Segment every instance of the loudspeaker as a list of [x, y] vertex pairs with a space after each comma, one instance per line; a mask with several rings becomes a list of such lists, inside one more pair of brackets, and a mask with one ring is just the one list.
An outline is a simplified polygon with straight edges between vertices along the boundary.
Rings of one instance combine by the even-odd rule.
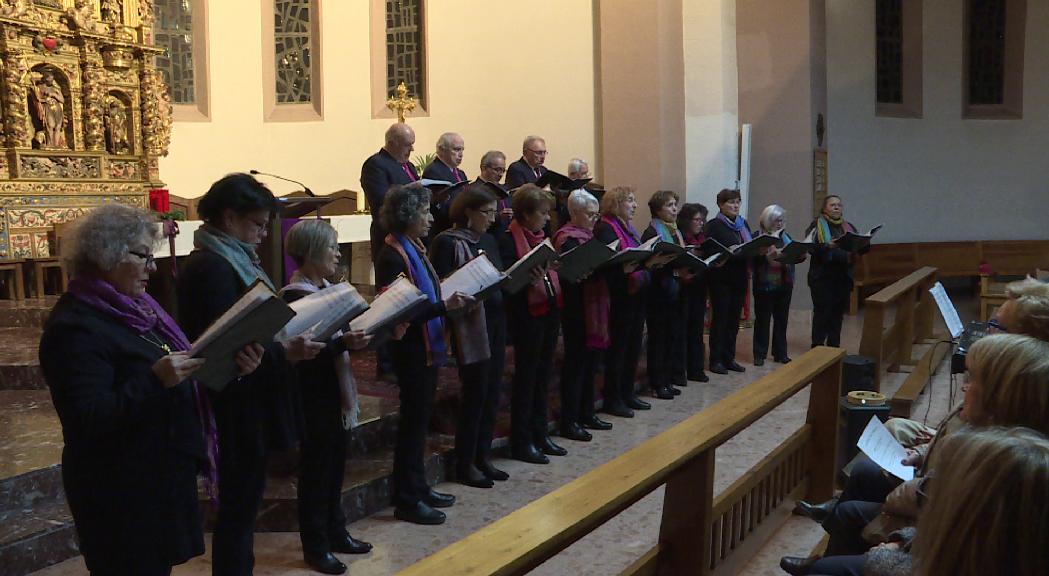
[[875, 373], [876, 367], [874, 361], [866, 357], [857, 355], [846, 355], [843, 361], [842, 370], [842, 384], [841, 395], [845, 397], [850, 391], [863, 390], [874, 391]]

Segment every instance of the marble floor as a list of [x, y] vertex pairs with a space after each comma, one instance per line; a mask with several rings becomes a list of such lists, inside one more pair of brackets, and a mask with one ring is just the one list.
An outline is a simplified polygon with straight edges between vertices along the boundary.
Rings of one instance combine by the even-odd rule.
[[[708, 384], [692, 383], [673, 401], [652, 400], [653, 409], [630, 419], [607, 417], [616, 426], [609, 432], [596, 432], [593, 443], [561, 441], [570, 454], [542, 467], [501, 459], [496, 465], [510, 473], [511, 479], [486, 491], [452, 483], [441, 484], [437, 489], [457, 495], [458, 503], [448, 511], [448, 523], [437, 527], [422, 527], [394, 520], [391, 508], [349, 525], [351, 533], [376, 545], [372, 553], [364, 556], [341, 556], [354, 576], [389, 575], [568, 482], [681, 421], [777, 368], [777, 363], [755, 368], [751, 363], [751, 331], [741, 330], [737, 354], [747, 373], [713, 376]], [[660, 488], [532, 572], [539, 575], [617, 574], [655, 544], [659, 527], [663, 494]], [[717, 453], [715, 491], [723, 489], [803, 423], [808, 391], [802, 391], [720, 448]], [[743, 570], [746, 575], [781, 574], [777, 566], [780, 555], [808, 552], [823, 535], [815, 524], [793, 517]], [[303, 563], [297, 533], [259, 533], [255, 537], [256, 575], [312, 574]], [[914, 417], [934, 422], [948, 410], [948, 379], [943, 366], [915, 407]], [[800, 356], [807, 348], [811, 313], [799, 310], [791, 313], [789, 345], [791, 355]], [[88, 574], [79, 556], [36, 573], [49, 576], [77, 576]], [[851, 354], [857, 350], [862, 321], [860, 316], [847, 317], [842, 340]], [[179, 576], [210, 574], [210, 558], [207, 554], [173, 570]], [[904, 374], [891, 374], [884, 379], [883, 390], [890, 394], [903, 382]], [[971, 316], [963, 311], [963, 320]]]

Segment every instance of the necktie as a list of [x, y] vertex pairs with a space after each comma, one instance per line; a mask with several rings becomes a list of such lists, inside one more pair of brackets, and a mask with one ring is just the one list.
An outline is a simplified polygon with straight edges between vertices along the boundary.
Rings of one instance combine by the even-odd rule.
[[409, 168], [407, 163], [403, 163], [402, 168], [408, 177], [410, 181], [415, 182], [416, 178]]
[[534, 171], [537, 181], [541, 176], [539, 168], [535, 168]]

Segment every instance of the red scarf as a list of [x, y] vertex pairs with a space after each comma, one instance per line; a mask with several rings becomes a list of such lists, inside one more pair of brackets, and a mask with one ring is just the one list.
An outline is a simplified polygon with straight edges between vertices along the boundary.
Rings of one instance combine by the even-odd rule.
[[[628, 248], [637, 247], [641, 244], [635, 229], [629, 224], [624, 222], [615, 215], [607, 214], [602, 217], [602, 221], [609, 225], [616, 234], [619, 241], [618, 250], [622, 251]], [[648, 281], [648, 272], [643, 267], [639, 267], [635, 271], [629, 274], [627, 282], [627, 290], [628, 294], [635, 294], [641, 290]]]
[[[589, 349], [604, 350], [610, 347], [610, 339], [608, 327], [609, 321], [610, 298], [607, 285], [603, 280], [590, 278], [582, 283], [586, 345]], [[560, 252], [561, 247], [568, 238], [574, 238], [582, 244], [593, 238], [593, 231], [573, 224], [569, 223], [560, 228], [554, 235], [553, 242], [555, 249]]]
[[[548, 269], [545, 276], [549, 283], [542, 278], [531, 283], [527, 293], [529, 313], [534, 317], [545, 316], [550, 310], [550, 298], [555, 297], [558, 310], [564, 305], [558, 277], [556, 272]], [[545, 239], [545, 233], [541, 230], [537, 232], [529, 231], [519, 224], [518, 219], [513, 219], [508, 228], [512, 236], [518, 258], [522, 257]]]

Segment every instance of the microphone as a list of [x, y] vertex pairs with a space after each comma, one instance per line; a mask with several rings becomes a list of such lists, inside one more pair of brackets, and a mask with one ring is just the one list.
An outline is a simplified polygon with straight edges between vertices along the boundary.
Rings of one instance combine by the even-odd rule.
[[311, 197], [315, 197], [316, 195], [311, 189], [301, 182], [295, 180], [270, 173], [263, 172], [253, 169], [249, 170], [250, 175], [260, 175], [274, 178], [296, 184], [302, 187], [307, 196]]

